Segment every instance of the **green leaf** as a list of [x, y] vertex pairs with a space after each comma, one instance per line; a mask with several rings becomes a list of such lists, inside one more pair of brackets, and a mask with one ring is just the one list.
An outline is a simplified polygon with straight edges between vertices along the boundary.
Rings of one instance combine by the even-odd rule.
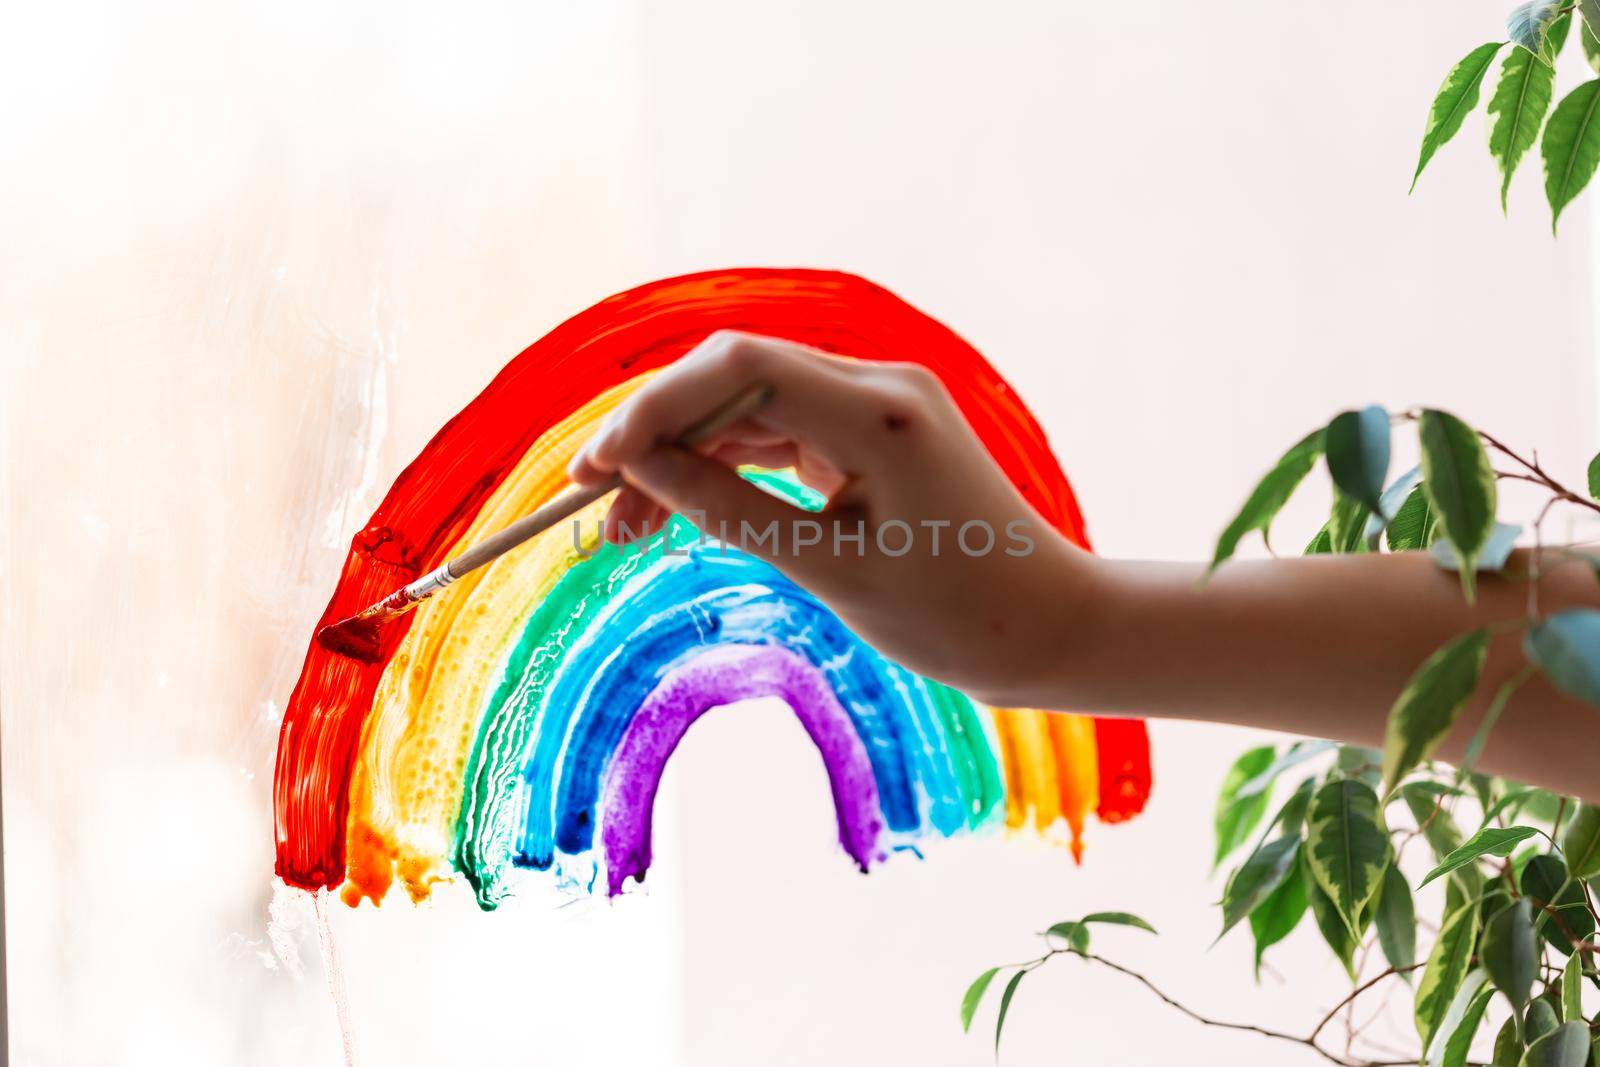
[[1324, 431], [1317, 430], [1294, 445], [1258, 483], [1239, 512], [1219, 537], [1210, 569], [1214, 569], [1234, 554], [1239, 542], [1246, 533], [1260, 529], [1265, 537], [1273, 520], [1312, 467], [1323, 450]]
[[1562, 998], [1562, 1016], [1565, 1021], [1579, 1021], [1583, 1019], [1582, 1000], [1583, 969], [1581, 954], [1573, 953], [1564, 968], [1561, 980]]
[[[1464, 775], [1478, 800], [1481, 808], [1486, 808], [1491, 804], [1494, 794], [1494, 779], [1487, 775], [1473, 770], [1458, 768], [1458, 777]], [[1480, 732], [1487, 734], [1480, 723]], [[1469, 755], [1475, 751], [1469, 746]], [[1500, 689], [1505, 690], [1504, 684]]]
[[1563, 798], [1543, 789], [1529, 789], [1515, 808], [1515, 818], [1524, 817], [1546, 823], [1551, 823], [1562, 804]]
[[1438, 149], [1458, 132], [1466, 116], [1477, 104], [1481, 84], [1495, 56], [1505, 42], [1490, 42], [1475, 48], [1451, 69], [1437, 93], [1431, 107], [1411, 187], [1413, 191], [1422, 171]]
[[1246, 840], [1265, 815], [1270, 799], [1270, 780], [1267, 789], [1241, 799], [1237, 796], [1239, 788], [1273, 764], [1276, 753], [1274, 746], [1262, 746], [1245, 751], [1235, 762], [1225, 777], [1218, 797], [1214, 817], [1215, 839], [1216, 843], [1213, 870], [1231, 853]]
[[1398, 969], [1410, 968], [1416, 961], [1416, 923], [1412, 893], [1404, 875], [1397, 866], [1390, 864], [1385, 870], [1377, 902], [1375, 917], [1378, 938], [1383, 952], [1390, 965]]
[[1592, 29], [1600, 27], [1600, 0], [1577, 0], [1576, 5], [1582, 22]]
[[1357, 976], [1354, 967], [1354, 957], [1357, 941], [1335, 905], [1314, 878], [1302, 850], [1301, 879], [1306, 891], [1308, 908], [1326, 943], [1343, 965], [1353, 982]]
[[1325, 432], [1326, 459], [1332, 481], [1345, 495], [1375, 511], [1379, 511], [1390, 458], [1390, 422], [1388, 413], [1382, 406], [1372, 405], [1357, 411], [1344, 411], [1330, 421]]
[[1054, 924], [1046, 930], [1046, 937], [1055, 936], [1061, 938], [1075, 951], [1085, 954], [1090, 948], [1090, 935], [1088, 929], [1082, 921], [1067, 921]]
[[1562, 975], [1558, 972], [1552, 980], [1545, 974], [1546, 966], [1541, 960], [1540, 970], [1543, 980], [1543, 987], [1538, 995], [1538, 999], [1547, 1002], [1554, 1010], [1558, 1026], [1561, 1021], [1565, 1021], [1562, 1014], [1563, 1010]]
[[1538, 856], [1539, 844], [1535, 842], [1524, 847], [1514, 854], [1509, 861], [1512, 875], [1514, 880], [1520, 879], [1531, 861]]
[[1518, 888], [1534, 905], [1554, 913], [1539, 928], [1545, 940], [1563, 954], [1569, 954], [1574, 950], [1573, 937], [1583, 942], [1589, 939], [1597, 932], [1594, 918], [1588, 910], [1586, 898], [1581, 884], [1569, 878], [1567, 867], [1559, 858], [1549, 855], [1538, 855], [1530, 858], [1518, 876]]
[[1467, 975], [1453, 997], [1437, 1027], [1424, 1059], [1425, 1067], [1442, 1067], [1453, 1062], [1454, 1067], [1461, 1067], [1484, 1010], [1493, 991], [1484, 989], [1487, 977], [1482, 968], [1474, 968]]
[[979, 976], [969, 987], [963, 997], [960, 1012], [963, 1032], [969, 1031], [972, 1018], [988, 987], [998, 972], [999, 968], [990, 968]]
[[1600, 806], [1580, 802], [1562, 837], [1562, 851], [1571, 874], [1579, 879], [1588, 879], [1600, 875]]
[[[1509, 558], [1522, 531], [1522, 526], [1496, 522], [1489, 538], [1481, 550], [1475, 563], [1475, 569], [1480, 572], [1496, 572], [1501, 570]], [[1446, 570], [1460, 571], [1461, 563], [1452, 545], [1447, 541], [1439, 540], [1431, 546], [1430, 551], [1438, 565]]]
[[1095, 923], [1135, 927], [1157, 935], [1156, 929], [1146, 921], [1138, 916], [1126, 912], [1114, 911], [1112, 912], [1097, 912], [1089, 914], [1081, 920], [1084, 925]]
[[1433, 510], [1437, 513], [1442, 534], [1450, 541], [1463, 563], [1461, 571], [1462, 586], [1470, 602], [1473, 596], [1474, 562], [1493, 530], [1497, 503], [1496, 481], [1481, 440], [1469, 425], [1449, 413], [1427, 408], [1418, 419], [1424, 477], [1423, 486]]
[[1467, 902], [1449, 914], [1434, 944], [1415, 996], [1415, 1019], [1418, 1032], [1426, 1048], [1453, 998], [1468, 972], [1479, 923], [1479, 911], [1475, 902]]
[[1421, 465], [1415, 465], [1398, 478], [1381, 494], [1377, 511], [1370, 516], [1365, 531], [1369, 549], [1377, 551], [1379, 539], [1388, 523], [1395, 518], [1401, 506], [1421, 479]]
[[1524, 651], [1528, 659], [1540, 668], [1553, 685], [1572, 696], [1591, 704], [1600, 705], [1600, 609], [1574, 609], [1550, 615], [1530, 628], [1524, 639]]
[[1590, 462], [1587, 469], [1587, 480], [1588, 490], [1592, 498], [1600, 501], [1600, 454], [1597, 454]]
[[1249, 914], [1279, 887], [1296, 865], [1301, 843], [1297, 836], [1286, 836], [1267, 843], [1253, 853], [1228, 881], [1222, 900], [1223, 925], [1218, 940]]
[[[1464, 837], [1449, 812], [1438, 806], [1434, 793], [1424, 787], [1433, 783], [1413, 782], [1403, 786], [1400, 792], [1437, 859], [1442, 860], [1462, 845]], [[1464, 898], [1477, 895], [1483, 878], [1474, 867], [1461, 867], [1451, 875], [1450, 887], [1460, 892]]]
[[1524, 1010], [1530, 999], [1533, 984], [1538, 972], [1539, 953], [1538, 938], [1534, 928], [1531, 907], [1526, 899], [1519, 899], [1493, 916], [1485, 926], [1480, 952], [1482, 961], [1495, 985], [1520, 1012]]
[[1534, 827], [1520, 826], [1501, 828], [1490, 826], [1480, 830], [1464, 844], [1447, 855], [1419, 884], [1419, 888], [1439, 877], [1466, 865], [1485, 855], [1503, 857], [1509, 855], [1520, 842], [1539, 833]]
[[1516, 6], [1508, 17], [1506, 24], [1508, 35], [1513, 43], [1545, 61], [1547, 37], [1560, 11], [1562, 0], [1531, 0]]
[[1443, 1054], [1439, 1061], [1439, 1067], [1465, 1067], [1473, 1040], [1483, 1020], [1483, 1016], [1494, 993], [1493, 988], [1485, 988], [1480, 990], [1467, 1007], [1459, 1024], [1450, 1035], [1443, 1049]]
[[1489, 636], [1487, 629], [1479, 629], [1452, 640], [1429, 657], [1409, 680], [1389, 714], [1384, 749], [1384, 779], [1386, 791], [1392, 791], [1402, 778], [1431, 755], [1448, 733], [1477, 686], [1487, 652]]
[[1484, 812], [1480, 828], [1489, 826], [1494, 818], [1503, 811], [1526, 799], [1533, 791], [1530, 787], [1518, 786], [1507, 789], [1505, 793], [1490, 806]]
[[1523, 1049], [1517, 1030], [1516, 1020], [1507, 1018], [1496, 1037], [1492, 1059], [1492, 1067], [1518, 1067]]
[[1333, 502], [1327, 526], [1329, 534], [1329, 550], [1334, 553], [1357, 553], [1367, 551], [1369, 547], [1365, 532], [1370, 519], [1375, 516], [1366, 505], [1335, 488]]
[[1027, 972], [1020, 969], [1009, 981], [1003, 992], [996, 1023], [995, 1038], [995, 1051], [998, 1058], [1000, 1043], [1004, 1025], [1012, 998], [1023, 977]]
[[1574, 19], [1564, 13], [1552, 21], [1546, 34], [1540, 58], [1545, 65], [1553, 67], [1555, 61], [1563, 47], [1571, 29]]
[[1337, 744], [1330, 741], [1308, 741], [1294, 743], [1270, 765], [1253, 778], [1239, 787], [1237, 795], [1242, 798], [1254, 795], [1267, 789], [1283, 772], [1337, 748]]
[[1306, 814], [1309, 808], [1316, 781], [1309, 778], [1302, 781], [1274, 816], [1266, 832], [1270, 834], [1275, 827], [1285, 836], [1303, 837]]
[[[1490, 919], [1514, 900], [1511, 891], [1500, 879], [1486, 881], [1486, 887], [1479, 901], [1480, 930]], [[1450, 911], [1447, 905], [1446, 912]]]
[[[1423, 778], [1408, 782], [1404, 791], [1426, 799], [1431, 803], [1436, 800], [1467, 796], [1459, 786], [1435, 779]], [[1381, 761], [1381, 751], [1379, 757]]]
[[1334, 764], [1336, 771], [1347, 776], [1357, 778], [1375, 789], [1381, 784], [1382, 751], [1362, 746], [1340, 745]]
[[1437, 516], [1433, 511], [1423, 487], [1419, 485], [1410, 492], [1386, 528], [1386, 537], [1390, 550], [1396, 552], [1418, 550], [1430, 547], [1437, 537]]
[[1145, 930], [1153, 934], [1157, 932], [1154, 927], [1138, 916], [1125, 912], [1094, 912], [1081, 919], [1056, 923], [1046, 930], [1046, 936], [1062, 937], [1073, 950], [1082, 953], [1088, 951], [1090, 942], [1089, 923], [1129, 926]]
[[1278, 887], [1251, 912], [1249, 918], [1255, 946], [1255, 969], [1258, 981], [1260, 966], [1265, 950], [1288, 936], [1299, 924], [1308, 909], [1305, 873], [1298, 869], [1291, 872]]
[[1587, 1067], [1590, 1056], [1590, 1038], [1587, 1024], [1575, 1021], [1564, 1024], [1533, 1042], [1525, 1052], [1521, 1061], [1521, 1067]]
[[[1581, 23], [1580, 41], [1585, 58], [1591, 70], [1600, 73], [1600, 38], [1597, 37], [1587, 16]], [[1593, 5], [1597, 0], [1584, 0], [1579, 9], [1583, 9], [1585, 3]]]
[[[1308, 556], [1322, 554], [1329, 554], [1333, 552], [1329, 525], [1325, 522], [1304, 550], [1302, 554]], [[1597, 564], [1597, 571], [1600, 571], [1600, 564]]]
[[1547, 1000], [1540, 998], [1531, 1003], [1525, 1021], [1525, 1038], [1530, 1044], [1555, 1031], [1562, 1024], [1553, 1005]]
[[1596, 122], [1596, 110], [1600, 103], [1600, 79], [1581, 84], [1562, 100], [1549, 119], [1541, 145], [1544, 167], [1546, 196], [1552, 210], [1552, 229], [1553, 233], [1563, 210], [1578, 194], [1592, 177], [1600, 160], [1600, 122]]
[[1377, 892], [1392, 852], [1378, 797], [1370, 787], [1357, 780], [1345, 779], [1327, 783], [1316, 792], [1308, 814], [1306, 848], [1310, 867], [1320, 887], [1326, 892], [1353, 934], [1359, 932], [1359, 922], [1364, 907]]
[[1489, 152], [1498, 164], [1502, 175], [1501, 198], [1504, 212], [1511, 179], [1523, 156], [1535, 143], [1553, 97], [1555, 74], [1552, 66], [1539, 60], [1528, 50], [1516, 47], [1506, 58], [1502, 65], [1499, 81], [1487, 108], [1491, 120], [1489, 134]]

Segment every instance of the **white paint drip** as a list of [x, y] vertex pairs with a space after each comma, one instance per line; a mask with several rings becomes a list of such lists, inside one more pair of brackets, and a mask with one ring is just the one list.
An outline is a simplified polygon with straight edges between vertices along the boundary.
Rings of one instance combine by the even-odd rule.
[[356, 1067], [357, 1061], [343, 972], [334, 942], [328, 908], [329, 892], [325, 889], [318, 889], [313, 897], [319, 936], [319, 942], [326, 979], [333, 1002], [340, 1031], [345, 1067]]

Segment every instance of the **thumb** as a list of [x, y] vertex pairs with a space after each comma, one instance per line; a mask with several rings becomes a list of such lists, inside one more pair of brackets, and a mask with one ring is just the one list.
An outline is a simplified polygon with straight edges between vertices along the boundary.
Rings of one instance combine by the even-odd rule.
[[621, 468], [625, 481], [668, 510], [684, 515], [707, 534], [747, 553], [764, 558], [792, 578], [805, 584], [826, 564], [832, 542], [819, 516], [794, 506], [759, 488], [724, 464], [681, 448], [663, 445]]

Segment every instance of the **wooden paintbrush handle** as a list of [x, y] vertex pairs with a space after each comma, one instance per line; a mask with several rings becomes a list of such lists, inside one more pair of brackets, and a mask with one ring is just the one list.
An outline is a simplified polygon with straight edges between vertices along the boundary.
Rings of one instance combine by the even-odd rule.
[[[470, 548], [424, 579], [438, 588], [492, 561], [518, 545], [548, 529], [623, 485], [621, 475], [614, 475], [604, 482], [592, 486], [573, 488]], [[681, 447], [692, 447], [756, 412], [771, 398], [773, 388], [765, 383], [757, 383], [747, 387], [682, 433], [675, 442]], [[427, 589], [422, 596], [435, 590]]]
[[562, 521], [620, 487], [623, 482], [619, 474], [593, 486], [572, 489], [478, 543], [446, 564], [452, 578], [458, 578], [492, 561], [511, 549]]

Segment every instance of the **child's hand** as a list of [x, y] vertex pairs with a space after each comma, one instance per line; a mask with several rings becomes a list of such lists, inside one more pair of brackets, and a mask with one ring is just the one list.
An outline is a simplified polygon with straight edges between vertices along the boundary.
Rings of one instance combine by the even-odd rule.
[[[592, 484], [619, 470], [627, 481], [607, 516], [606, 537], [622, 541], [659, 528], [671, 510], [695, 520], [704, 531], [769, 561], [817, 595], [868, 642], [911, 669], [1001, 705], [1039, 702], [1052, 689], [1043, 677], [1067, 635], [1061, 622], [1083, 617], [1090, 557], [1069, 544], [1036, 514], [996, 466], [937, 379], [920, 366], [839, 359], [795, 343], [719, 331], [628, 399], [574, 460], [568, 472], [577, 484]], [[691, 452], [665, 444], [727, 397], [757, 381], [773, 385], [774, 397], [760, 412]], [[795, 469], [802, 480], [829, 498], [822, 514], [806, 513], [757, 488], [733, 472], [741, 464]], [[758, 541], [775, 522], [778, 536]]]
[[[1178, 716], [1321, 736], [1367, 746], [1383, 745], [1389, 708], [1414, 670], [1443, 643], [1478, 626], [1496, 632], [1476, 692], [1437, 755], [1458, 759], [1496, 691], [1526, 666], [1517, 622], [1526, 616], [1527, 555], [1514, 553], [1502, 574], [1484, 573], [1473, 604], [1427, 553], [1369, 553], [1231, 562], [1208, 578], [1204, 564], [1100, 560], [1066, 542], [1037, 516], [999, 470], [935, 378], [919, 367], [849, 361], [774, 339], [720, 332], [641, 389], [571, 464], [573, 480], [589, 485], [619, 469], [628, 483], [611, 507], [611, 531], [662, 521], [668, 508], [696, 518], [708, 532], [765, 557], [828, 603], [863, 638], [904, 665], [998, 705]], [[1481, 756], [1483, 770], [1600, 802], [1594, 709], [1557, 691], [1537, 676], [1518, 689], [1514, 704]], [[696, 453], [662, 445], [741, 389], [759, 381], [775, 387], [771, 404]], [[820, 516], [800, 511], [754, 487], [730, 469], [742, 463], [793, 468], [830, 501]], [[1544, 611], [1600, 606], [1600, 593], [1587, 566], [1565, 566], [1540, 572], [1538, 596]], [[761, 545], [750, 539], [774, 522], [782, 540]], [[1579, 740], [1552, 748], [1550, 735]]]

